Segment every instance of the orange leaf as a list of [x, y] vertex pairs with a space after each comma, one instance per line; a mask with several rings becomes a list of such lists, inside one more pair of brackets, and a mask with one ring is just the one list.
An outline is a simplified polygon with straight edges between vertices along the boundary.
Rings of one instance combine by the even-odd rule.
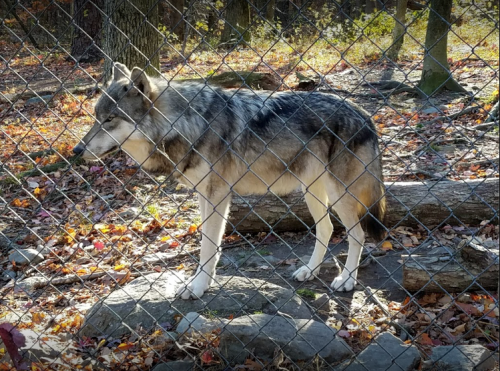
[[473, 172], [478, 170], [480, 167], [480, 165], [471, 165], [470, 167], [470, 171], [474, 171]]
[[248, 358], [245, 361], [245, 369], [255, 371], [261, 371], [262, 369], [262, 364]]
[[117, 346], [117, 350], [122, 351], [126, 351], [134, 347], [135, 345], [134, 343], [128, 342], [126, 343], [122, 343]]
[[41, 323], [46, 314], [43, 313], [35, 312], [33, 313], [32, 314], [32, 321], [37, 324]]
[[419, 343], [423, 345], [433, 345], [432, 341], [427, 333], [422, 333], [419, 339]]
[[386, 240], [386, 241], [383, 242], [381, 246], [382, 250], [389, 251], [387, 250], [392, 250], [393, 248], [393, 246], [391, 242]]
[[190, 226], [187, 233], [189, 234], [193, 234], [196, 233], [197, 229], [198, 229], [197, 225], [193, 224], [191, 225]]

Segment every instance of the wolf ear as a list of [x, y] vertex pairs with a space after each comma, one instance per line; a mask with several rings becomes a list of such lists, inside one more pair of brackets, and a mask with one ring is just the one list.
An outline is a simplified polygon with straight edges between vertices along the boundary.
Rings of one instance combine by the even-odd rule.
[[113, 72], [113, 76], [112, 81], [117, 81], [125, 78], [130, 79], [131, 73], [129, 69], [123, 64], [118, 62], [114, 62]]
[[142, 69], [138, 67], [134, 67], [131, 73], [131, 79], [136, 88], [147, 98], [151, 100], [152, 89], [152, 85], [150, 80], [146, 73]]

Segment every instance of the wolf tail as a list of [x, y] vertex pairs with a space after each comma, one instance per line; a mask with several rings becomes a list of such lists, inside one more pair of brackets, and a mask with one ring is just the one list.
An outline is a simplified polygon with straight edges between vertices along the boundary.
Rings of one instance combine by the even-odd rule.
[[364, 205], [360, 205], [358, 211], [363, 229], [372, 237], [379, 241], [385, 237], [386, 231], [384, 226], [384, 222], [386, 211], [386, 206], [385, 187], [381, 179], [379, 180], [373, 179], [371, 186], [364, 195], [365, 195], [363, 202]]

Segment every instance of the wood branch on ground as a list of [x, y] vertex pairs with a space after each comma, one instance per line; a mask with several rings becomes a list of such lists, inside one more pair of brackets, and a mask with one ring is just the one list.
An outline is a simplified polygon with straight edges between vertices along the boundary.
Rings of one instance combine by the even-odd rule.
[[96, 83], [78, 84], [71, 85], [71, 84], [64, 85], [64, 87], [61, 87], [61, 83], [55, 79], [52, 85], [46, 87], [42, 90], [37, 91], [33, 88], [27, 89], [18, 93], [0, 93], [0, 103], [8, 103], [12, 104], [20, 100], [27, 100], [31, 98], [38, 97], [42, 97], [46, 95], [64, 94], [67, 93], [75, 95], [78, 94], [84, 94], [89, 95], [98, 90], [99, 88]]
[[[499, 189], [499, 178], [491, 178], [466, 181], [414, 182], [386, 182], [387, 196], [387, 213], [384, 225], [389, 228], [396, 226], [415, 226], [420, 225], [430, 228], [446, 223], [451, 225], [478, 224], [484, 220], [490, 220], [498, 216]], [[248, 196], [234, 195], [226, 231], [232, 231], [234, 227], [240, 232], [285, 231], [306, 230], [315, 225], [303, 198], [302, 192], [298, 191], [286, 196], [277, 196], [272, 194]], [[341, 226], [336, 216], [331, 216], [335, 227]]]
[[[78, 156], [71, 156], [63, 161], [57, 162], [18, 173], [10, 177], [0, 181], [0, 185], [3, 184], [14, 184], [19, 183], [19, 179], [51, 173], [62, 169], [67, 167], [71, 165], [81, 165], [85, 161]], [[27, 155], [31, 158], [30, 154]]]
[[498, 247], [494, 249], [489, 249], [483, 246], [480, 241], [472, 239], [460, 241], [454, 255], [444, 252], [440, 255], [404, 255], [403, 274], [403, 286], [410, 292], [420, 291], [425, 292], [446, 292], [451, 293], [477, 290], [482, 288], [486, 290], [496, 291], [498, 287], [499, 263]]
[[254, 90], [275, 90], [281, 86], [281, 81], [278, 75], [270, 73], [255, 72], [249, 71], [232, 71], [228, 72], [217, 73], [205, 78], [180, 80], [185, 81], [207, 82], [207, 83], [220, 86], [224, 88], [239, 88], [243, 87], [250, 88]]

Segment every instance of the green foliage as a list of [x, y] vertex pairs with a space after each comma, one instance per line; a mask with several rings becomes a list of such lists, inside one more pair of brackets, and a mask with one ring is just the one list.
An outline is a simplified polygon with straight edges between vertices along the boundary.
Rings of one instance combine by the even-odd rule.
[[148, 204], [145, 209], [150, 215], [157, 219], [159, 219], [159, 208], [157, 204]]
[[170, 43], [175, 43], [179, 41], [178, 38], [178, 36], [174, 33], [170, 32], [166, 26], [162, 24], [159, 24], [158, 27], [158, 31], [164, 36], [166, 41]]
[[296, 292], [298, 295], [305, 298], [316, 299], [317, 294], [313, 291], [309, 289], [305, 289], [297, 289]]
[[379, 12], [369, 15], [364, 15], [359, 19], [354, 22], [356, 27], [359, 28], [357, 32], [359, 37], [362, 33], [363, 34], [369, 37], [380, 36], [385, 36], [390, 35], [394, 27], [395, 23], [393, 16], [385, 12]]

